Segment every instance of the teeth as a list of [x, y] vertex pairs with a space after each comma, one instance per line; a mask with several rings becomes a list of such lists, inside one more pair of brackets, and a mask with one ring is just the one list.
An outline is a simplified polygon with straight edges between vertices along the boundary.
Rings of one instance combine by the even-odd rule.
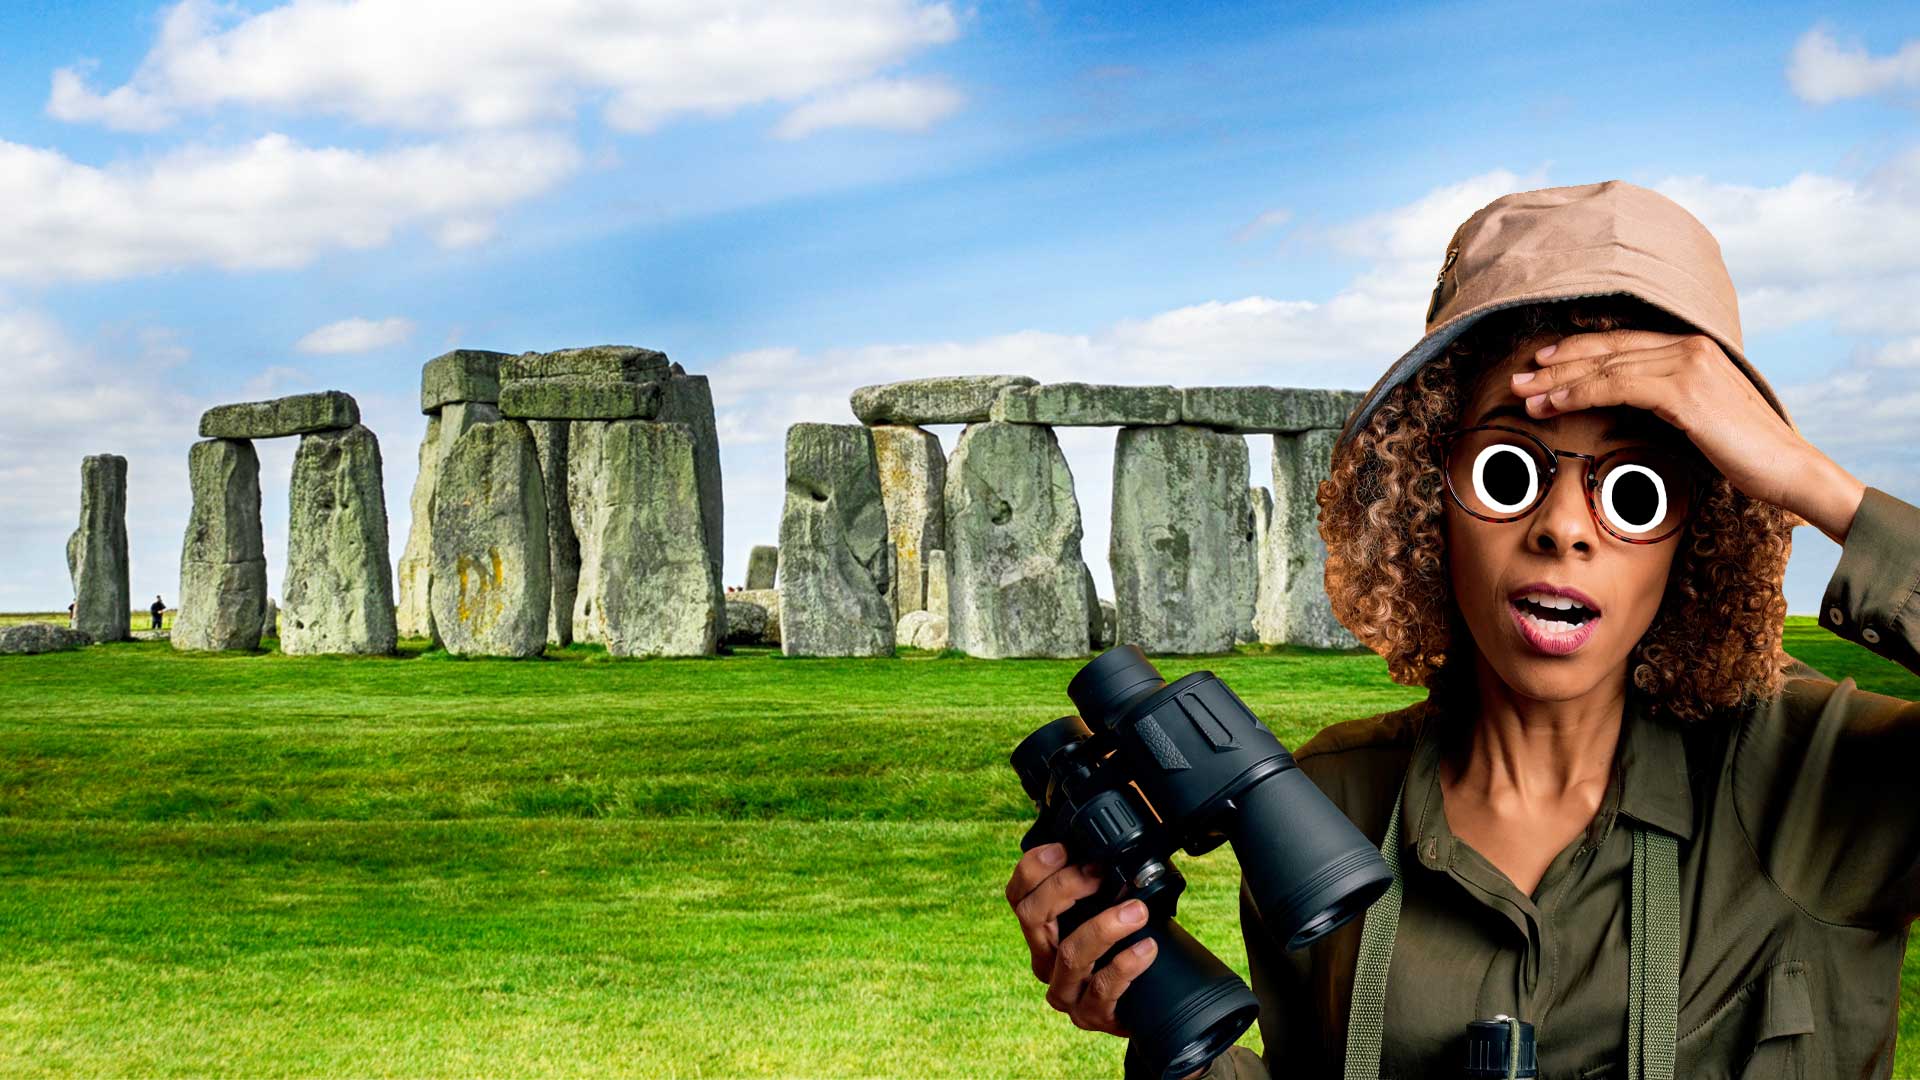
[[1578, 624], [1556, 620], [1552, 621], [1544, 620], [1530, 613], [1523, 613], [1523, 617], [1543, 631], [1550, 634], [1568, 634], [1578, 629]]
[[1585, 607], [1570, 598], [1535, 592], [1525, 595], [1521, 598], [1545, 608], [1556, 610], [1577, 610], [1588, 611]]

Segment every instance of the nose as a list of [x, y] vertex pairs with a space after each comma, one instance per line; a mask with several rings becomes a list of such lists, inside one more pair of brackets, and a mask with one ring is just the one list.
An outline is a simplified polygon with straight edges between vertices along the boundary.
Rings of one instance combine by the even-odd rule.
[[1564, 460], [1543, 503], [1527, 520], [1526, 542], [1530, 550], [1544, 554], [1589, 553], [1595, 548], [1595, 527], [1582, 482], [1581, 460]]

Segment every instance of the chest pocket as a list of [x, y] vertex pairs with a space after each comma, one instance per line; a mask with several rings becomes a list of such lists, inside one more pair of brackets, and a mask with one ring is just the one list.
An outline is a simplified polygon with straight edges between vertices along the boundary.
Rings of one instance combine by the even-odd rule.
[[1801, 1080], [1806, 1075], [1809, 1044], [1815, 1027], [1808, 973], [1802, 961], [1787, 961], [1771, 965], [1762, 975], [1733, 993], [1695, 1028], [1682, 1034], [1677, 1045], [1676, 1074], [1703, 1080]]

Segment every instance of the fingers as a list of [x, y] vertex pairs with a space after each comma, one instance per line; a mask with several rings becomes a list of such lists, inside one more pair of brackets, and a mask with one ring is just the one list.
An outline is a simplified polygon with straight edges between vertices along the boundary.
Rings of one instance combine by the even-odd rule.
[[[1097, 867], [1073, 866], [1054, 871], [1012, 905], [1030, 950], [1031, 967], [1038, 981], [1050, 982], [1055, 967], [1055, 951], [1059, 943], [1058, 918], [1077, 901], [1096, 892], [1102, 882]], [[1008, 884], [1010, 898], [1021, 886], [1021, 871], [1016, 867], [1016, 880]]]
[[1684, 335], [1632, 329], [1617, 329], [1569, 334], [1536, 350], [1535, 359], [1542, 366], [1555, 365], [1606, 354], [1654, 348], [1677, 343], [1692, 335]]
[[1655, 348], [1603, 354], [1562, 361], [1556, 356], [1552, 365], [1511, 373], [1509, 377], [1511, 388], [1516, 395], [1528, 397], [1544, 394], [1558, 388], [1599, 374], [1622, 364], [1659, 364], [1664, 371], [1676, 367], [1684, 348], [1677, 344]]
[[1007, 886], [1006, 895], [1010, 905], [1015, 905], [1065, 862], [1066, 850], [1062, 843], [1050, 843], [1038, 846], [1024, 853], [1017, 863], [1013, 874]]
[[1630, 406], [1645, 409], [1679, 426], [1676, 389], [1669, 377], [1674, 372], [1674, 364], [1667, 357], [1637, 361], [1615, 361], [1600, 367], [1582, 377], [1548, 388], [1525, 384], [1515, 393], [1526, 392], [1526, 409], [1530, 416], [1545, 418], [1589, 408], [1616, 406]]
[[1150, 966], [1157, 954], [1157, 945], [1151, 938], [1143, 938], [1120, 953], [1093, 975], [1079, 1004], [1077, 1024], [1084, 1028], [1106, 1031], [1129, 1038], [1131, 1034], [1116, 1018], [1115, 1011], [1119, 999], [1130, 987], [1135, 979]]
[[1080, 1008], [1093, 974], [1093, 965], [1121, 939], [1144, 925], [1147, 912], [1144, 904], [1137, 900], [1130, 900], [1105, 910], [1086, 922], [1060, 943], [1055, 955], [1055, 965], [1047, 996], [1048, 1003], [1057, 1010], [1069, 1013], [1077, 1025], [1095, 1030], [1107, 1030], [1112, 1026], [1110, 1009], [1107, 1018], [1107, 1027], [1090, 1027], [1098, 1018], [1082, 1012]]

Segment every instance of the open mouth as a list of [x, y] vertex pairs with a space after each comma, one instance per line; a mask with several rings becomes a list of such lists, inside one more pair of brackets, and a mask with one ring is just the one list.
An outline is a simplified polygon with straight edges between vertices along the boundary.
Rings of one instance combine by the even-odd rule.
[[1563, 656], [1575, 651], [1591, 638], [1601, 617], [1600, 613], [1572, 599], [1540, 593], [1529, 593], [1509, 600], [1510, 612], [1523, 637], [1538, 651], [1546, 655]]

